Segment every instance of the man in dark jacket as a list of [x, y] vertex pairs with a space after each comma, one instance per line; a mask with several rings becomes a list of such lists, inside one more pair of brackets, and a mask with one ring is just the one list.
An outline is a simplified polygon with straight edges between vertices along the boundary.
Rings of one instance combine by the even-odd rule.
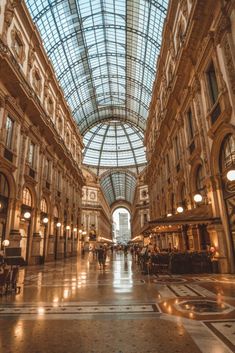
[[104, 269], [105, 266], [106, 254], [105, 250], [101, 244], [100, 247], [97, 251], [97, 255], [100, 268], [100, 270], [102, 265]]

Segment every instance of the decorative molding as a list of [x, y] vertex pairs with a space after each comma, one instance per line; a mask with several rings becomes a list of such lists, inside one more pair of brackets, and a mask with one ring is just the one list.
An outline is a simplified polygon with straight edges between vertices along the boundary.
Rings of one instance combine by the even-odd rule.
[[14, 27], [11, 31], [11, 41], [12, 39], [11, 47], [13, 51], [13, 52], [21, 65], [23, 65], [24, 62], [26, 57], [25, 52], [25, 45], [23, 39], [22, 33], [14, 26]]
[[41, 95], [42, 87], [42, 77], [39, 70], [35, 65], [32, 72], [32, 83], [34, 88], [36, 92], [39, 96]]
[[216, 30], [214, 34], [214, 40], [216, 45], [219, 45], [221, 42], [223, 35], [227, 32], [231, 32], [231, 21], [229, 17], [227, 15], [223, 14], [217, 26]]
[[187, 0], [181, 0], [180, 6], [183, 14], [186, 19], [188, 18], [188, 9]]
[[14, 10], [17, 5], [16, 1], [7, 0], [5, 7], [4, 18], [3, 30], [2, 35], [2, 42], [3, 40], [4, 44], [7, 44], [7, 36], [8, 30], [11, 24], [15, 14]]
[[27, 77], [29, 81], [29, 76], [30, 72], [33, 67], [35, 60], [35, 49], [32, 44], [30, 44], [28, 53], [28, 57], [27, 66], [28, 64], [27, 71]]
[[16, 114], [15, 118], [22, 118], [24, 117], [24, 113], [18, 101], [13, 97], [9, 95], [8, 94], [5, 98], [5, 107], [12, 111], [15, 116]]
[[228, 37], [229, 36], [225, 36], [222, 47], [224, 52], [224, 56], [229, 79], [231, 86], [231, 88], [234, 95], [235, 93], [235, 69], [233, 61], [233, 59], [229, 42]]

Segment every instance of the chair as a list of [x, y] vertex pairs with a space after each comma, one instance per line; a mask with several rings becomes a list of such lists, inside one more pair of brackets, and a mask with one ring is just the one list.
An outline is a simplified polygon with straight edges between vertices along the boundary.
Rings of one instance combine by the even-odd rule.
[[8, 288], [8, 284], [10, 276], [10, 270], [5, 268], [4, 268], [2, 273], [0, 275], [0, 294], [3, 295], [7, 293]]
[[17, 282], [19, 274], [19, 268], [18, 266], [14, 266], [12, 269], [11, 274], [8, 290], [8, 291], [17, 293], [18, 292], [19, 294], [20, 290], [20, 286], [17, 286]]

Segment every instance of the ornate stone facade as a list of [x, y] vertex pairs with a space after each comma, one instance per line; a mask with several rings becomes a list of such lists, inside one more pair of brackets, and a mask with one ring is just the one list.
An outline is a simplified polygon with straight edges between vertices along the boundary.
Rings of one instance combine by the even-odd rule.
[[[27, 263], [33, 264], [74, 255], [78, 252], [78, 231], [81, 225], [82, 188], [85, 182], [81, 169], [81, 158], [83, 145], [81, 136], [57, 82], [50, 63], [42, 47], [38, 33], [29, 16], [24, 3], [6, 1], [4, 9], [4, 3], [0, 16], [0, 79], [0, 178], [1, 182], [0, 191], [0, 241], [6, 238], [10, 240], [10, 247], [21, 247], [22, 255]], [[69, 142], [66, 138], [65, 131], [69, 132]], [[27, 33], [31, 34], [30, 39]]]
[[109, 206], [101, 190], [100, 184], [97, 176], [87, 169], [83, 168], [83, 174], [86, 180], [86, 184], [83, 188], [82, 193], [82, 209], [81, 224], [81, 228], [84, 234], [82, 238], [84, 246], [88, 247], [88, 244], [92, 246], [98, 244], [96, 243], [102, 241], [103, 238], [112, 240], [112, 226], [111, 211]]
[[[171, 2], [164, 30], [162, 47], [158, 61], [156, 77], [145, 137], [148, 162], [145, 179], [149, 189], [150, 215], [150, 225], [147, 230], [154, 235], [159, 246], [164, 239], [164, 247], [176, 247], [180, 250], [204, 250], [215, 247], [221, 273], [235, 270], [234, 222], [231, 214], [234, 209], [234, 187], [230, 187], [230, 195], [226, 195], [227, 185], [221, 174], [223, 170], [235, 169], [232, 150], [230, 158], [233, 162], [228, 166], [224, 166], [222, 159], [224, 145], [230, 136], [234, 137], [235, 123], [234, 100], [234, 40], [235, 36], [233, 22], [235, 11], [233, 1], [225, 2], [223, 7], [220, 1], [206, 1], [197, 0], [193, 2], [187, 1]], [[195, 194], [200, 194], [203, 200], [197, 203], [194, 198]], [[183, 208], [183, 213], [179, 214], [177, 210], [179, 206]], [[176, 30], [181, 22], [180, 32]]]

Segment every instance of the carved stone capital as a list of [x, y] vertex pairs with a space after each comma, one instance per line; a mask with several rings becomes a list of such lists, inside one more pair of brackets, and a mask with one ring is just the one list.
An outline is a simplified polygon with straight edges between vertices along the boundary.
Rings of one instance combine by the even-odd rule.
[[223, 36], [226, 32], [231, 32], [231, 21], [229, 17], [225, 14], [223, 14], [216, 29], [214, 37], [215, 43], [216, 45], [220, 44], [221, 40]]
[[229, 82], [230, 80], [231, 88], [234, 95], [235, 93], [235, 70], [234, 63], [231, 51], [230, 44], [227, 36], [226, 35], [222, 45], [222, 46], [225, 59], [226, 68], [228, 72]]

